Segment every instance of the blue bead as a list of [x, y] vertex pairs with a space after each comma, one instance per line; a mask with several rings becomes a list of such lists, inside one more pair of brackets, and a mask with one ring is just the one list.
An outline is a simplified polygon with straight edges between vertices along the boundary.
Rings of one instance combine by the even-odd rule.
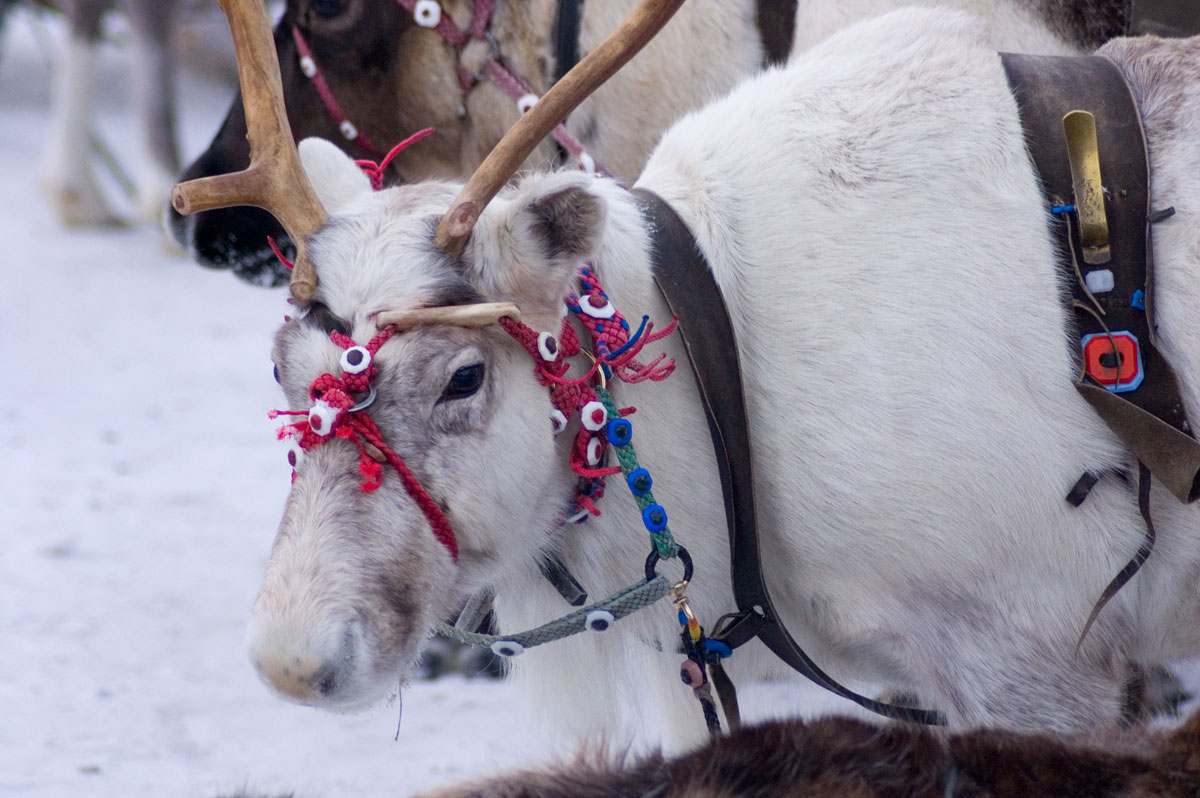
[[666, 528], [667, 524], [667, 514], [665, 510], [661, 505], [653, 504], [643, 509], [642, 514], [644, 525], [649, 532], [658, 532]]
[[638, 468], [628, 474], [627, 479], [627, 483], [632, 493], [636, 496], [641, 496], [649, 492], [652, 486], [652, 477], [646, 469], [642, 468]]
[[1144, 311], [1145, 309], [1145, 291], [1138, 289], [1132, 296], [1130, 304], [1133, 308]]
[[630, 422], [623, 418], [615, 418], [608, 421], [606, 433], [609, 443], [615, 446], [624, 446], [629, 444], [632, 437], [632, 426]]
[[630, 328], [628, 322], [624, 319], [620, 320], [620, 325], [625, 331], [629, 331]]
[[721, 658], [725, 658], [731, 656], [733, 649], [728, 644], [708, 638], [706, 638], [704, 644], [707, 652], [716, 654]]
[[603, 332], [603, 324], [598, 322], [595, 326], [595, 328], [596, 332], [601, 333]]

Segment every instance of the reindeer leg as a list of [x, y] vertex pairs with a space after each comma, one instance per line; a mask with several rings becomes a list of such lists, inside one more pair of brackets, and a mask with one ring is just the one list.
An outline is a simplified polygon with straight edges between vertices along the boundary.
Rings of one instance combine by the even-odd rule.
[[135, 33], [133, 71], [137, 109], [147, 156], [139, 161], [135, 174], [139, 218], [147, 222], [157, 222], [167, 204], [167, 199], [180, 171], [176, 132], [175, 63], [170, 37], [176, 6], [175, 0], [126, 0], [124, 6]]
[[75, 0], [67, 9], [70, 31], [65, 51], [54, 76], [50, 127], [42, 171], [42, 184], [62, 222], [71, 226], [100, 226], [116, 224], [119, 220], [108, 207], [98, 186], [91, 164], [91, 133], [98, 82], [99, 39], [101, 17], [107, 7], [105, 0]]

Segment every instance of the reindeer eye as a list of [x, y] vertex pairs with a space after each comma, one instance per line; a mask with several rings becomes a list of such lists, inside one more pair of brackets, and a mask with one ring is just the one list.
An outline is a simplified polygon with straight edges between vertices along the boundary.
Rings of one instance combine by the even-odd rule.
[[313, 0], [313, 8], [316, 13], [324, 17], [334, 17], [342, 11], [343, 4], [342, 0]]
[[446, 387], [442, 399], [455, 399], [468, 397], [476, 393], [482, 384], [485, 371], [483, 362], [470, 365], [460, 368], [454, 373]]

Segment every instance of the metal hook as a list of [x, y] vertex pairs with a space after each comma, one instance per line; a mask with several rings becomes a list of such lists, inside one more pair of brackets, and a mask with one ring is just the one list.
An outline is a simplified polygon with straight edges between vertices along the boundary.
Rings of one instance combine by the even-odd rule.
[[376, 399], [376, 391], [374, 386], [369, 386], [368, 395], [363, 399], [348, 409], [348, 412], [353, 413], [364, 410], [373, 404]]

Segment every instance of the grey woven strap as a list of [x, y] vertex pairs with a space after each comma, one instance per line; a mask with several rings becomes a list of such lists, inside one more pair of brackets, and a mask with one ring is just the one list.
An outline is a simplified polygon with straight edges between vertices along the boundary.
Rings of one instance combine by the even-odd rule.
[[443, 623], [435, 627], [438, 634], [471, 646], [490, 647], [499, 642], [514, 642], [526, 648], [557, 640], [587, 630], [586, 619], [592, 612], [607, 611], [617, 620], [655, 603], [668, 594], [670, 586], [665, 576], [656, 576], [653, 580], [640, 582], [625, 589], [597, 603], [587, 606], [542, 626], [513, 635], [491, 635], [468, 632]]

